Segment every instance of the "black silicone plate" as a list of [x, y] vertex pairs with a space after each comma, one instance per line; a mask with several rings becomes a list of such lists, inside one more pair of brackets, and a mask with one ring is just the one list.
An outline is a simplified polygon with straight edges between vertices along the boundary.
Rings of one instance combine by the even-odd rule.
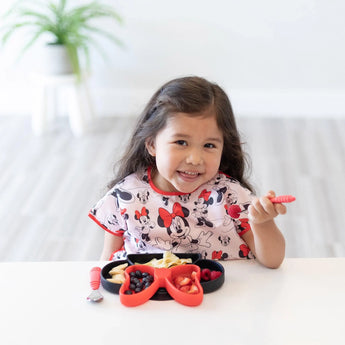
[[[158, 259], [162, 259], [163, 257], [163, 253], [151, 253], [147, 254], [128, 254], [127, 257], [129, 264], [133, 265], [136, 264], [144, 264], [155, 258]], [[173, 298], [169, 295], [169, 294], [165, 288], [159, 288], [156, 293], [152, 296], [151, 300], [169, 300]], [[192, 260], [192, 265], [200, 259], [201, 255], [196, 253], [174, 253], [177, 257], [185, 259], [186, 258], [191, 258]]]
[[[112, 268], [119, 265], [124, 263], [128, 263], [128, 265], [140, 264], [144, 264], [153, 259], [154, 258], [161, 259], [163, 256], [163, 254], [157, 253], [152, 253], [150, 254], [128, 254], [127, 260], [123, 260], [115, 261], [109, 263], [104, 266], [101, 271], [101, 283], [104, 289], [112, 293], [118, 294], [121, 286], [121, 284], [112, 283], [106, 279], [112, 277], [109, 273]], [[205, 268], [209, 268], [211, 270], [221, 271], [222, 273], [220, 277], [214, 280], [205, 282], [201, 280], [201, 286], [203, 287], [204, 293], [209, 293], [214, 291], [218, 289], [223, 285], [225, 277], [224, 276], [224, 267], [217, 261], [200, 259], [200, 254], [186, 253], [176, 253], [176, 255], [181, 258], [192, 258], [192, 264], [198, 265], [201, 269]], [[172, 298], [168, 293], [165, 288], [159, 288], [155, 294], [151, 299], [154, 300], [171, 300]]]

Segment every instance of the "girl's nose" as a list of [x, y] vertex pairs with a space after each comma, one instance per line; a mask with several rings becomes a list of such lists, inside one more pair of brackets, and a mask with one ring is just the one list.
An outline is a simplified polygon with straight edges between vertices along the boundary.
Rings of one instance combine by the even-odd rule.
[[187, 156], [186, 162], [189, 164], [195, 165], [199, 165], [202, 164], [203, 160], [201, 152], [198, 150], [190, 150]]

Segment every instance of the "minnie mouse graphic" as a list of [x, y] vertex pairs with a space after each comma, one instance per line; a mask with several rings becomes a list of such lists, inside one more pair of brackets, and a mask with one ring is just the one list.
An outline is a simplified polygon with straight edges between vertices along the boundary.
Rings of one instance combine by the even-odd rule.
[[228, 258], [228, 254], [227, 253], [222, 251], [222, 250], [218, 251], [213, 251], [212, 254], [212, 260], [226, 260]]
[[245, 258], [250, 259], [254, 258], [254, 256], [247, 245], [246, 244], [242, 244], [241, 246], [240, 244], [239, 251], [239, 255], [241, 258]]
[[225, 214], [223, 225], [225, 226], [229, 225], [229, 224], [231, 220], [232, 219], [236, 220], [239, 219], [242, 213], [247, 211], [250, 205], [250, 202], [246, 202], [248, 203], [236, 204], [230, 204], [232, 205], [225, 204], [224, 207], [226, 211], [226, 216]]
[[159, 215], [157, 219], [157, 222], [160, 227], [164, 227], [170, 237], [170, 242], [164, 241], [158, 237], [156, 240], [159, 245], [165, 245], [171, 248], [163, 248], [167, 250], [176, 249], [180, 249], [188, 251], [197, 251], [199, 248], [199, 246], [209, 247], [212, 245], [206, 240], [213, 234], [210, 232], [201, 232], [197, 239], [193, 239], [190, 233], [190, 228], [187, 218], [189, 214], [189, 210], [177, 202], [174, 203], [172, 213], [163, 208], [159, 208]]
[[[239, 247], [239, 257], [244, 258], [250, 259], [254, 258], [254, 256], [247, 245], [245, 244], [241, 244]], [[212, 254], [212, 260], [226, 260], [228, 257], [228, 253], [224, 252], [221, 250], [219, 251], [213, 251]]]
[[135, 214], [134, 218], [139, 221], [140, 225], [141, 226], [136, 226], [135, 229], [139, 231], [141, 235], [142, 240], [149, 242], [150, 241], [149, 232], [155, 227], [155, 223], [150, 220], [149, 214], [149, 210], [147, 210], [144, 206], [141, 211], [142, 212], [136, 211], [135, 210]]
[[205, 188], [200, 194], [197, 201], [194, 202], [195, 206], [193, 209], [193, 216], [197, 218], [198, 223], [195, 225], [199, 226], [203, 226], [204, 225], [209, 227], [213, 227], [213, 223], [207, 219], [208, 209], [207, 211], [208, 206], [213, 204], [213, 198], [210, 198], [211, 191], [207, 191]]
[[247, 211], [247, 210], [250, 205], [250, 203], [243, 203], [245, 204], [235, 205], [224, 205], [227, 214], [225, 215], [223, 224], [224, 226], [228, 226], [233, 220], [236, 225], [236, 229], [240, 236], [244, 233], [250, 229], [249, 220], [248, 218], [239, 218], [243, 212]]
[[[116, 226], [120, 226], [120, 223], [116, 215], [115, 214], [111, 214], [108, 219], [108, 224], [114, 225]], [[127, 210], [125, 209], [120, 209], [120, 213], [122, 218], [125, 220], [127, 220], [129, 217], [127, 213], [126, 214]]]
[[213, 188], [211, 188], [217, 192], [217, 194], [216, 203], [219, 204], [223, 201], [225, 196], [228, 189], [228, 183], [229, 179], [231, 182], [236, 182], [236, 180], [231, 177], [224, 174], [220, 174], [216, 177]]
[[159, 215], [157, 221], [158, 225], [166, 228], [167, 232], [170, 237], [172, 241], [171, 243], [172, 247], [176, 249], [181, 247], [186, 248], [190, 250], [194, 250], [198, 247], [196, 245], [197, 241], [192, 239], [193, 238], [189, 235], [190, 231], [189, 222], [185, 219], [189, 214], [189, 210], [178, 203], [173, 204], [173, 212], [171, 213], [163, 208], [159, 208]]
[[241, 235], [249, 230], [250, 230], [249, 219], [250, 218], [240, 218], [242, 219], [237, 219], [236, 218], [235, 223], [237, 226], [237, 233], [240, 235], [238, 236], [243, 236]]

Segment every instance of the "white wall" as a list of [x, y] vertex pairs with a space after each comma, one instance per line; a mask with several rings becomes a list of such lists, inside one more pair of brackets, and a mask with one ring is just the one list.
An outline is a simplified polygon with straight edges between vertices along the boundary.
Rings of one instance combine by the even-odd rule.
[[[123, 50], [104, 41], [100, 42], [107, 52], [108, 60], [104, 61], [96, 51], [92, 53], [93, 73], [90, 84], [96, 111], [99, 115], [136, 115], [154, 91], [163, 83], [172, 78], [184, 75], [200, 75], [218, 83], [225, 88], [229, 95], [237, 115], [300, 116], [345, 116], [345, 24], [345, 2], [341, 0], [241, 0], [176, 0], [172, 1], [148, 0], [108, 0], [126, 20], [122, 27], [105, 22], [101, 24], [118, 34], [127, 46]], [[23, 37], [19, 37], [0, 52], [0, 114], [29, 114], [32, 95], [27, 71], [41, 63], [39, 46], [28, 52], [20, 62], [14, 63]], [[2, 0], [0, 12], [4, 11], [13, 0]], [[75, 4], [83, 1], [71, 0]]]

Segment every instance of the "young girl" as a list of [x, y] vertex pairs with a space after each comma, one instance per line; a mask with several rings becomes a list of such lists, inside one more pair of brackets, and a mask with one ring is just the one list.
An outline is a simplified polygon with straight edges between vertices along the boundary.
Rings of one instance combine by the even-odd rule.
[[162, 86], [152, 97], [138, 121], [132, 137], [125, 153], [118, 165], [116, 178], [109, 185], [110, 190], [91, 210], [89, 216], [105, 230], [105, 238], [101, 260], [113, 260], [125, 258], [128, 253], [151, 253], [169, 251], [177, 253], [196, 252], [209, 259], [237, 259], [254, 257], [265, 266], [275, 268], [282, 263], [285, 253], [285, 240], [273, 220], [277, 215], [286, 213], [286, 207], [281, 204], [274, 204], [269, 200], [276, 195], [272, 190], [265, 196], [258, 198], [254, 197], [251, 187], [244, 177], [246, 163], [230, 102], [226, 94], [219, 86], [199, 77], [186, 77], [173, 80]]

